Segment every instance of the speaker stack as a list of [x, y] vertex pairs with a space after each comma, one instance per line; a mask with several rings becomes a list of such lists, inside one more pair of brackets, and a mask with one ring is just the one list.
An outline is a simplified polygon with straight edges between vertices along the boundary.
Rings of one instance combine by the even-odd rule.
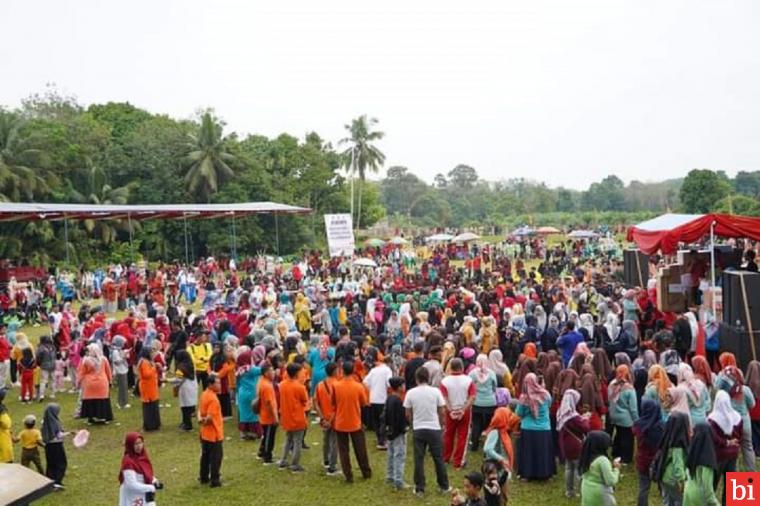
[[724, 271], [722, 276], [723, 302], [723, 324], [720, 329], [720, 350], [734, 353], [742, 370], [746, 370], [746, 366], [750, 360], [760, 360], [760, 274], [743, 271]]
[[626, 286], [637, 287], [635, 286], [646, 288], [649, 276], [648, 266], [649, 262], [649, 256], [636, 249], [624, 250], [624, 282]]

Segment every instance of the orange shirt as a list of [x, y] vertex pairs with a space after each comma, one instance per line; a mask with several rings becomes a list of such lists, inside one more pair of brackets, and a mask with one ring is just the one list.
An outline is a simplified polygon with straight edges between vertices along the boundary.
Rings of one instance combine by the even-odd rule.
[[328, 377], [317, 385], [315, 395], [316, 401], [323, 418], [328, 420], [332, 419], [334, 414], [333, 397], [334, 386], [337, 380], [332, 377]]
[[142, 402], [151, 402], [159, 400], [158, 373], [156, 367], [147, 360], [140, 360], [138, 367], [139, 385], [140, 395]]
[[214, 442], [223, 441], [224, 437], [223, 422], [220, 403], [216, 393], [212, 390], [207, 388], [202, 394], [200, 400], [199, 411], [200, 417], [211, 416], [209, 424], [201, 425], [200, 434], [202, 440], [210, 442]]
[[307, 391], [304, 385], [297, 379], [287, 379], [280, 384], [280, 407], [281, 419], [280, 424], [284, 431], [297, 431], [306, 429], [307, 425], [306, 414], [305, 412], [309, 404]]
[[277, 405], [277, 401], [273, 384], [268, 378], [262, 377], [258, 384], [257, 390], [260, 406], [259, 422], [263, 425], [271, 425], [275, 424], [275, 414], [278, 410]]
[[347, 377], [335, 383], [334, 387], [335, 409], [335, 417], [333, 426], [336, 431], [345, 432], [354, 432], [362, 429], [361, 412], [361, 408], [369, 404], [369, 399], [368, 392], [364, 385], [352, 377]]

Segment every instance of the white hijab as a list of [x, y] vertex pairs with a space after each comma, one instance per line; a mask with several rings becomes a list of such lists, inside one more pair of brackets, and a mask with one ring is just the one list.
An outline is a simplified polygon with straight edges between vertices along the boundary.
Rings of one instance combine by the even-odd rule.
[[741, 421], [741, 416], [732, 406], [728, 393], [719, 389], [715, 399], [712, 412], [708, 415], [708, 419], [716, 423], [725, 435], [731, 435], [735, 426]]

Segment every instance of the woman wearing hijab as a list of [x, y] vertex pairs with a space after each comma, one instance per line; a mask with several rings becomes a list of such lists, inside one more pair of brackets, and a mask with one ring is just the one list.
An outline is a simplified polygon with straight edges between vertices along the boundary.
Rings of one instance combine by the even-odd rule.
[[[502, 352], [498, 349], [492, 349], [488, 356], [489, 362], [489, 368], [495, 373], [499, 387], [507, 388], [510, 392], [511, 396], [515, 394], [512, 382], [512, 376], [508, 367], [504, 362]], [[453, 343], [447, 342], [449, 344], [453, 347]], [[444, 353], [446, 348], [444, 344]]]
[[230, 372], [235, 369], [235, 363], [232, 359], [232, 350], [227, 350], [222, 343], [219, 342], [214, 345], [214, 350], [210, 362], [211, 370], [220, 378], [221, 388], [217, 395], [220, 402], [222, 415], [225, 420], [230, 419], [232, 415], [231, 388], [229, 377]]
[[520, 418], [516, 415], [507, 407], [500, 407], [495, 411], [490, 424], [484, 432], [486, 438], [484, 444], [484, 453], [486, 459], [494, 460], [500, 463], [504, 471], [511, 473], [514, 469], [514, 463], [515, 457], [511, 438], [513, 434], [519, 430], [520, 422]]
[[0, 463], [12, 463], [14, 459], [12, 427], [12, 421], [9, 413], [4, 401], [7, 392], [3, 385], [0, 385]]
[[623, 364], [616, 367], [615, 378], [608, 387], [609, 409], [609, 419], [614, 432], [614, 436], [612, 448], [612, 457], [619, 457], [624, 464], [632, 463], [634, 442], [632, 431], [632, 426], [639, 416], [635, 391], [632, 384], [632, 378], [628, 366]]
[[673, 412], [668, 418], [663, 435], [660, 442], [658, 456], [653, 465], [653, 477], [660, 485], [663, 501], [663, 506], [680, 506], [682, 502], [682, 496], [683, 484], [686, 478], [685, 460], [691, 432], [688, 415], [682, 412]]
[[141, 350], [137, 365], [143, 416], [143, 430], [148, 431], [158, 430], [161, 424], [160, 420], [159, 403], [159, 374], [158, 367], [153, 360], [151, 348], [145, 345]]
[[192, 358], [185, 348], [175, 351], [175, 376], [176, 378], [174, 388], [176, 389], [182, 416], [182, 421], [180, 428], [185, 431], [192, 431], [192, 419], [197, 406], [198, 392], [198, 386], [195, 375], [195, 370]]
[[78, 371], [78, 377], [82, 392], [82, 402], [80, 417], [88, 419], [88, 423], [107, 423], [113, 419], [110, 397], [110, 383], [112, 378], [111, 369], [108, 361], [103, 355], [101, 345], [97, 343], [92, 343], [87, 346], [87, 355], [80, 364]]
[[481, 434], [490, 423], [497, 405], [496, 398], [497, 381], [496, 376], [489, 368], [488, 356], [481, 354], [477, 356], [475, 369], [470, 372], [469, 375], [475, 385], [476, 395], [472, 411], [472, 428], [470, 448], [471, 451], [477, 451]]
[[591, 430], [601, 430], [603, 427], [601, 416], [603, 409], [606, 409], [603, 404], [599, 382], [590, 364], [585, 364], [582, 368], [579, 377], [578, 388], [581, 395], [580, 408], [580, 412], [584, 414], [588, 413]]
[[575, 497], [576, 484], [580, 480], [579, 463], [583, 443], [589, 430], [588, 417], [581, 416], [577, 411], [576, 407], [580, 399], [580, 394], [575, 390], [569, 389], [564, 392], [561, 403], [557, 412], [556, 421], [560, 454], [565, 462], [566, 497], [571, 498]]
[[541, 480], [550, 478], [556, 472], [554, 456], [554, 448], [549, 417], [551, 395], [539, 384], [537, 376], [533, 373], [529, 373], [523, 380], [523, 386], [515, 413], [521, 418], [521, 431], [518, 464], [518, 473], [522, 479], [531, 480]]
[[560, 334], [560, 324], [559, 320], [556, 316], [552, 315], [548, 319], [548, 323], [544, 332], [540, 339], [542, 350], [547, 352], [552, 350], [556, 350], [556, 342]]
[[[742, 416], [742, 426], [743, 432], [741, 440], [741, 451], [745, 469], [747, 471], [754, 471], [756, 467], [754, 451], [752, 444], [752, 434], [751, 423], [749, 412], [755, 405], [755, 398], [750, 388], [744, 384], [744, 378], [740, 369], [733, 365], [727, 365], [718, 375], [716, 381], [716, 389], [726, 391], [730, 396], [732, 407]], [[732, 363], [728, 360], [726, 363]]]
[[711, 405], [710, 394], [705, 385], [700, 379], [696, 378], [690, 366], [684, 363], [679, 364], [678, 387], [683, 389], [686, 395], [692, 427], [702, 423], [706, 423], [706, 418], [710, 411]]
[[581, 499], [582, 506], [615, 506], [617, 503], [614, 496], [614, 488], [620, 479], [620, 465], [618, 461], [611, 462], [607, 455], [611, 442], [611, 438], [605, 431], [591, 431], [584, 442], [579, 462], [579, 468], [582, 474]]
[[538, 373], [537, 360], [523, 355], [518, 362], [517, 371], [513, 379], [513, 383], [516, 397], [520, 395], [524, 378], [530, 373]]
[[757, 401], [760, 399], [760, 362], [754, 360], [749, 362], [746, 375], [746, 384], [752, 392], [756, 400], [755, 406], [749, 412], [751, 422], [753, 446], [756, 456], [760, 454], [760, 402]]
[[636, 438], [636, 468], [639, 480], [638, 498], [637, 506], [647, 506], [651, 481], [650, 469], [655, 459], [664, 430], [664, 426], [659, 405], [650, 399], [642, 399], [640, 416], [635, 422], [632, 430]]
[[41, 428], [42, 440], [45, 445], [46, 465], [46, 476], [50, 479], [54, 481], [54, 487], [59, 490], [64, 488], [62, 483], [67, 467], [67, 460], [63, 440], [69, 433], [64, 431], [59, 417], [60, 413], [60, 406], [56, 403], [49, 403], [46, 407], [43, 416], [43, 420]]
[[646, 387], [644, 395], [642, 399], [650, 399], [657, 403], [661, 411], [663, 421], [667, 419], [667, 412], [666, 410], [668, 389], [673, 386], [664, 368], [659, 365], [653, 365], [649, 370], [648, 376], [649, 382]]
[[313, 399], [317, 387], [320, 382], [327, 378], [326, 365], [335, 360], [335, 349], [330, 344], [329, 336], [325, 335], [320, 338], [318, 346], [310, 350], [307, 357], [307, 362], [310, 366], [312, 375], [310, 387], [310, 395]]
[[[733, 408], [729, 395], [721, 390], [716, 394], [712, 411], [708, 417], [708, 423], [711, 427], [712, 437], [715, 447], [717, 463], [716, 472], [714, 479], [714, 488], [717, 490], [720, 479], [728, 472], [736, 472], [737, 464], [743, 430], [742, 416]], [[726, 483], [724, 479], [724, 486], [722, 496], [725, 504]]]
[[714, 381], [714, 375], [706, 358], [698, 355], [691, 358], [691, 362], [695, 378], [701, 380], [711, 394], [713, 389]]
[[655, 353], [651, 350], [644, 350], [641, 356], [633, 361], [633, 366], [634, 388], [636, 392], [639, 409], [641, 409], [641, 401], [646, 389], [648, 382], [648, 374], [649, 368], [657, 362]]
[[124, 444], [125, 448], [118, 477], [120, 482], [119, 495], [119, 506], [131, 506], [139, 504], [146, 506], [155, 506], [155, 491], [163, 487], [155, 477], [152, 465], [144, 446], [143, 436], [136, 432], [131, 432], [126, 435]]
[[687, 478], [684, 489], [684, 504], [689, 505], [719, 506], [720, 502], [715, 495], [714, 480], [717, 467], [716, 451], [712, 436], [712, 431], [708, 423], [700, 423], [695, 425], [694, 432], [688, 451], [686, 462]]

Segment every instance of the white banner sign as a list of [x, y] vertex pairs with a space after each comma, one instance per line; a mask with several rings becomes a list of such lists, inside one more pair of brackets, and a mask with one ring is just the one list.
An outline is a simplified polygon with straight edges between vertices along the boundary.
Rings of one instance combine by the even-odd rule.
[[352, 218], [350, 214], [324, 214], [329, 253], [331, 257], [342, 256], [352, 256], [354, 252], [355, 244], [352, 222]]

